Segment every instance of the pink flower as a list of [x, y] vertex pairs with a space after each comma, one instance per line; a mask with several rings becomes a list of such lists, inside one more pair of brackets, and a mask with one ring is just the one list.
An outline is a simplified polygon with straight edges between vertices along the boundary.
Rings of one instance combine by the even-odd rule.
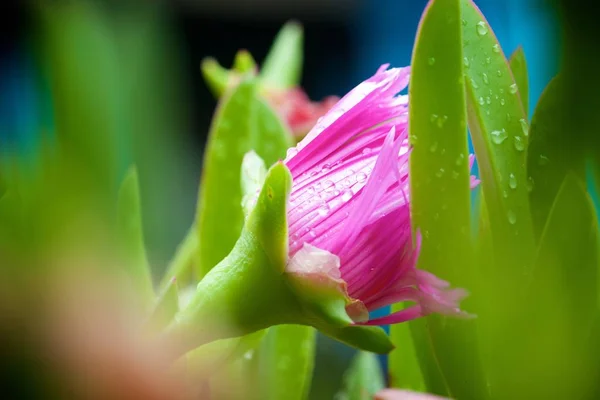
[[[448, 315], [467, 316], [457, 305], [467, 295], [463, 289], [449, 289], [449, 284], [429, 273], [415, 268], [421, 237], [414, 238], [411, 232], [409, 190], [408, 96], [396, 94], [407, 87], [410, 71], [409, 67], [389, 69], [384, 65], [370, 78], [360, 84], [345, 96], [319, 120], [316, 125], [296, 147], [289, 150], [285, 163], [292, 173], [293, 183], [288, 212], [290, 260], [286, 268], [289, 273], [308, 275], [322, 281], [325, 276], [336, 281], [349, 299], [346, 310], [354, 322], [369, 325], [378, 325], [399, 323], [436, 312]], [[401, 301], [415, 302], [413, 306], [381, 318], [368, 321], [368, 312]], [[472, 177], [472, 186], [478, 182]], [[474, 157], [468, 157], [471, 165]]]
[[306, 135], [315, 124], [318, 118], [322, 117], [340, 98], [333, 96], [328, 96], [320, 102], [311, 101], [305, 92], [301, 88], [295, 87], [290, 89], [282, 90], [268, 89], [266, 96], [268, 100], [288, 126], [295, 138], [300, 139]]

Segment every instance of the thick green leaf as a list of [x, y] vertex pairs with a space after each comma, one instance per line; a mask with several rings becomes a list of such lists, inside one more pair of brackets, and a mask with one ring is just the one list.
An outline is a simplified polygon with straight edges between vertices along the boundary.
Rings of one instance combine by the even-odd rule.
[[285, 151], [292, 143], [290, 134], [274, 112], [266, 103], [257, 97], [255, 80], [246, 80], [221, 100], [212, 125], [205, 154], [203, 173], [199, 196], [197, 228], [199, 237], [199, 245], [198, 276], [203, 276], [229, 253], [240, 234], [244, 220], [242, 208], [242, 194], [240, 184], [242, 158], [248, 151], [253, 150], [269, 165], [285, 156]]
[[281, 399], [302, 400], [308, 397], [313, 371], [315, 351], [315, 339], [316, 331], [313, 327], [294, 325], [281, 325], [270, 328], [258, 352], [259, 358], [259, 389], [261, 394], [258, 398], [267, 400], [271, 399], [276, 400]]
[[303, 31], [301, 25], [295, 22], [288, 22], [283, 27], [276, 37], [272, 47], [263, 63], [260, 74], [261, 80], [265, 86], [279, 89], [283, 89], [298, 85], [300, 81], [303, 59]]
[[[409, 89], [411, 104], [410, 111], [410, 137], [414, 147], [411, 154], [411, 202], [414, 228], [420, 232], [423, 239], [418, 267], [429, 271], [457, 286], [469, 289], [476, 282], [471, 242], [470, 180], [463, 71], [461, 8], [461, 0], [433, 0], [429, 5], [421, 21], [413, 54], [411, 79]], [[418, 351], [428, 352], [432, 351], [445, 380], [450, 395], [463, 399], [483, 399], [488, 395], [476, 344], [474, 324], [465, 321], [449, 320], [436, 316], [429, 316], [426, 326], [427, 335], [431, 340], [431, 347], [418, 346]], [[422, 367], [424, 373], [436, 369], [433, 365]], [[432, 358], [422, 356], [422, 362]], [[439, 385], [429, 390], [439, 390]], [[426, 377], [426, 382], [435, 379]]]
[[534, 113], [531, 125], [531, 140], [527, 155], [527, 170], [529, 177], [530, 197], [533, 221], [537, 237], [541, 236], [555, 198], [563, 181], [569, 172], [573, 172], [581, 179], [585, 179], [585, 164], [584, 155], [578, 146], [565, 146], [565, 138], [569, 131], [569, 117], [566, 113], [564, 84], [561, 76], [556, 76], [548, 85], [542, 94]]
[[359, 351], [354, 358], [350, 366], [344, 375], [343, 384], [343, 388], [336, 398], [340, 398], [346, 400], [369, 400], [373, 399], [376, 393], [385, 387], [385, 382], [378, 358], [375, 354], [362, 351]]
[[529, 91], [528, 72], [525, 54], [522, 47], [520, 45], [510, 57], [509, 62], [510, 68], [515, 79], [523, 106], [525, 115], [529, 115]]
[[120, 189], [118, 201], [118, 215], [120, 244], [122, 248], [124, 260], [124, 265], [129, 276], [131, 285], [138, 294], [141, 304], [147, 307], [154, 301], [154, 290], [153, 290], [151, 273], [146, 255], [143, 233], [141, 210], [137, 170], [133, 166], [127, 173]]
[[[518, 358], [514, 360], [513, 366], [505, 370], [510, 386], [502, 388], [499, 398], [514, 398], [523, 396], [527, 398], [589, 398], [590, 387], [597, 381], [597, 376], [591, 374], [596, 363], [595, 354], [591, 354], [587, 340], [596, 318], [598, 289], [598, 235], [597, 216], [591, 200], [585, 189], [584, 184], [577, 175], [568, 173], [563, 181], [551, 210], [539, 244], [533, 276], [528, 287], [528, 297], [516, 326], [520, 333], [511, 337]], [[548, 385], [548, 382], [559, 381], [561, 385]], [[522, 373], [527, 373], [527, 380], [522, 379]], [[525, 364], [524, 368], [513, 367]], [[521, 334], [526, 328], [527, 334]]]
[[529, 131], [526, 116], [520, 100], [519, 91], [502, 50], [486, 19], [471, 0], [461, 0], [463, 24], [463, 46], [467, 105], [469, 124], [482, 182], [486, 205], [488, 209], [495, 246], [495, 259], [504, 276], [520, 275], [530, 272], [534, 240], [527, 189], [526, 158]]

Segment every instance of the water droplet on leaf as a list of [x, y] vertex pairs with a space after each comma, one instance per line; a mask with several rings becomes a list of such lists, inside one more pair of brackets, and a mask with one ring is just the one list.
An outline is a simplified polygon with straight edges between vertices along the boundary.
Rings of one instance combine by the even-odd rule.
[[528, 192], [532, 192], [534, 188], [534, 181], [532, 177], [530, 176], [527, 181], [527, 185], [526, 185]]
[[509, 210], [507, 215], [509, 223], [512, 225], [516, 224], [517, 220], [516, 214], [511, 210]]
[[476, 24], [476, 31], [479, 36], [483, 36], [487, 34], [488, 32], [488, 28], [485, 22], [483, 21], [481, 21]]
[[521, 118], [519, 121], [521, 126], [522, 131], [525, 136], [528, 136], [529, 132], [529, 127], [527, 122], [525, 119]]
[[512, 172], [509, 176], [509, 187], [512, 189], [516, 189], [517, 187], [517, 180], [514, 174]]
[[512, 94], [516, 94], [518, 91], [518, 86], [515, 84], [511, 84], [509, 87], [509, 92]]
[[500, 144], [504, 142], [507, 138], [508, 136], [504, 128], [501, 130], [495, 130], [490, 133], [492, 137], [492, 141], [496, 144]]
[[515, 136], [514, 139], [514, 146], [517, 151], [523, 151], [525, 148], [525, 144], [521, 137], [519, 136]]

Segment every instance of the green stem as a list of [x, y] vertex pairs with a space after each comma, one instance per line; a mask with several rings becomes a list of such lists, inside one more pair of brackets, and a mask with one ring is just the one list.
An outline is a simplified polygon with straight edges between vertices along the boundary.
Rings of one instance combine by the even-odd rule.
[[176, 315], [175, 322], [167, 329], [166, 338], [173, 346], [174, 356], [180, 356], [186, 352], [212, 341], [246, 335], [274, 325], [303, 321], [302, 308], [293, 292], [289, 289], [282, 274], [274, 267], [255, 236], [248, 231], [244, 231], [231, 253], [208, 273], [200, 282], [190, 303]]

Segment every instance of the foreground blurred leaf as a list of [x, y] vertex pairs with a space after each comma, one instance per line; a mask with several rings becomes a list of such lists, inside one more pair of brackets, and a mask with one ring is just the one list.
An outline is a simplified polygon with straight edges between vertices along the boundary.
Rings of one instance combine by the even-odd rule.
[[172, 280], [160, 295], [156, 303], [149, 319], [149, 323], [148, 324], [151, 329], [158, 331], [168, 325], [179, 310], [179, 301], [178, 286], [176, 280]]
[[247, 79], [221, 100], [212, 124], [206, 149], [199, 197], [197, 226], [199, 239], [199, 247], [198, 276], [202, 277], [229, 253], [236, 241], [241, 231], [244, 218], [242, 210], [242, 196], [240, 184], [240, 168], [244, 154], [253, 149], [269, 165], [284, 157], [286, 149], [291, 145], [291, 136], [272, 109], [256, 96], [256, 81]]
[[279, 89], [285, 89], [299, 84], [302, 70], [303, 56], [303, 33], [302, 26], [295, 22], [288, 22], [283, 27], [278, 34], [269, 52], [262, 65], [260, 75], [262, 83], [269, 87], [273, 87]]
[[316, 332], [314, 328], [306, 326], [290, 325], [280, 325], [269, 329], [258, 351], [259, 365], [259, 399], [270, 400], [284, 399], [295, 400], [302, 400], [308, 398], [314, 364], [315, 350], [315, 338]]
[[526, 161], [526, 152], [528, 141], [528, 127], [526, 115], [522, 106], [518, 88], [502, 50], [486, 19], [471, 0], [461, 0], [463, 23], [463, 46], [466, 81], [467, 106], [469, 125], [480, 171], [484, 196], [489, 215], [495, 247], [495, 258], [502, 273], [507, 279], [530, 272], [533, 247], [534, 243], [527, 188]]
[[[411, 202], [414, 228], [424, 237], [418, 264], [420, 268], [431, 272], [456, 286], [470, 289], [476, 281], [471, 244], [470, 177], [463, 72], [461, 9], [461, 0], [433, 0], [429, 5], [421, 21], [413, 55], [409, 93], [411, 101], [410, 114], [410, 138], [414, 145], [411, 155]], [[427, 389], [438, 394], [455, 396], [462, 399], [484, 399], [488, 395], [475, 339], [475, 325], [471, 322], [431, 315], [426, 324], [418, 323], [412, 325], [414, 336], [430, 337], [431, 345], [418, 345], [417, 351], [424, 352], [421, 361], [436, 363], [423, 368], [424, 373], [435, 369], [435, 364], [441, 370], [448, 392], [440, 391], [441, 383]], [[429, 383], [438, 377], [434, 372], [424, 380]], [[391, 365], [402, 363], [401, 358]], [[391, 371], [396, 377], [400, 371]], [[425, 355], [433, 352], [433, 357]], [[392, 357], [402, 357], [400, 353]], [[465, 302], [467, 311], [469, 302]]]
[[540, 238], [552, 206], [563, 181], [569, 172], [575, 173], [581, 180], [585, 180], [585, 162], [584, 155], [577, 146], [565, 146], [565, 136], [569, 131], [569, 117], [566, 113], [564, 84], [561, 76], [557, 76], [548, 85], [541, 96], [533, 116], [531, 126], [531, 140], [527, 155], [527, 171], [529, 175], [530, 195], [533, 222], [537, 237]]
[[375, 354], [362, 351], [359, 351], [354, 358], [350, 366], [344, 375], [343, 383], [343, 387], [340, 393], [335, 397], [345, 400], [371, 400], [376, 393], [385, 387], [385, 382], [378, 358]]
[[154, 293], [151, 273], [146, 255], [143, 233], [142, 220], [137, 170], [133, 166], [127, 173], [119, 192], [118, 207], [118, 212], [120, 243], [124, 254], [125, 269], [129, 275], [130, 283], [135, 290], [139, 295], [143, 305], [147, 308], [154, 300]]
[[529, 92], [528, 73], [525, 55], [523, 48], [519, 46], [510, 57], [509, 63], [511, 71], [513, 75], [518, 88], [524, 111], [527, 117], [529, 114]]
[[[522, 323], [528, 329], [527, 334], [519, 336], [519, 340], [513, 343], [520, 352], [520, 362], [527, 364], [527, 380], [522, 379], [523, 368], [513, 368], [506, 372], [510, 375], [510, 392], [502, 392], [509, 398], [516, 396], [527, 398], [591, 398], [591, 389], [597, 380], [596, 376], [591, 374], [596, 364], [597, 354], [591, 353], [587, 343], [597, 312], [598, 285], [597, 281], [598, 251], [597, 216], [590, 198], [586, 191], [583, 183], [577, 175], [568, 172], [562, 183], [540, 240], [534, 272], [528, 292], [527, 302], [523, 304]], [[553, 382], [561, 381], [561, 385], [547, 385]]]

